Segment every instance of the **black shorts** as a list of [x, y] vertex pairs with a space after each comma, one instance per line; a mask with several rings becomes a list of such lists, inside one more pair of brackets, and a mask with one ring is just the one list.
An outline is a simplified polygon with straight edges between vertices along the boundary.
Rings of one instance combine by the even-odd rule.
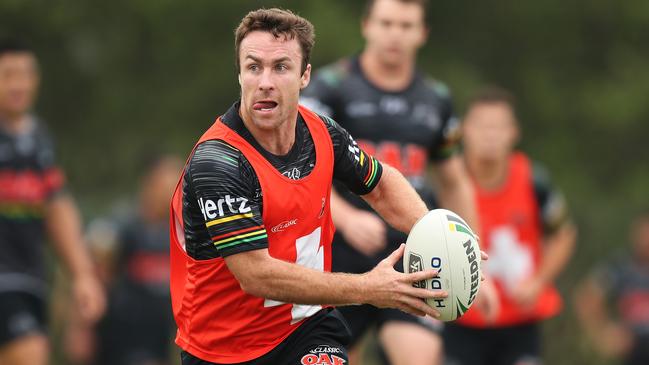
[[144, 288], [126, 285], [121, 285], [110, 293], [108, 309], [98, 326], [98, 346], [97, 363], [101, 365], [132, 365], [145, 363], [151, 361], [167, 363], [172, 346], [176, 328], [173, 319], [169, 296], [151, 293]]
[[[268, 353], [256, 359], [238, 364], [239, 365], [312, 365], [321, 364], [344, 365], [348, 364], [348, 358], [346, 348], [350, 335], [349, 330], [343, 318], [337, 310], [332, 308], [328, 308], [320, 311], [310, 318], [276, 347]], [[183, 350], [181, 354], [182, 365], [218, 365], [198, 358]]]
[[492, 329], [475, 329], [450, 323], [445, 325], [443, 335], [446, 357], [447, 355], [447, 365], [541, 365], [541, 344], [540, 325], [535, 323]]
[[[412, 323], [420, 326], [434, 333], [439, 333], [441, 329], [440, 323], [406, 313], [396, 309], [384, 308], [379, 308], [369, 305], [339, 307], [339, 309], [349, 324], [352, 335], [350, 347], [354, 346], [363, 336], [370, 326], [375, 325], [380, 329], [387, 321], [394, 321]], [[407, 235], [388, 227], [387, 239], [389, 243], [384, 250], [372, 257], [367, 256], [356, 250], [347, 243], [339, 233], [335, 234], [332, 245], [332, 272], [364, 273], [371, 270], [382, 260], [399, 247], [400, 244], [406, 241]], [[396, 270], [403, 272], [402, 260], [395, 266]]]
[[31, 294], [20, 292], [0, 292], [0, 346], [5, 345], [12, 341], [24, 336], [34, 334], [46, 334], [46, 303], [43, 299]]

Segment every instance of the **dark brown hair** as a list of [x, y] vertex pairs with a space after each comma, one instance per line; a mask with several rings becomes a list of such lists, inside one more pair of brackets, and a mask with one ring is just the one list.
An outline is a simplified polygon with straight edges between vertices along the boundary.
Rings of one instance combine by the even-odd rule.
[[[426, 20], [428, 9], [428, 4], [429, 4], [428, 0], [395, 0], [407, 4], [415, 4], [421, 6], [423, 13], [424, 23]], [[363, 12], [362, 19], [364, 20], [368, 19], [373, 8], [377, 0], [367, 0], [364, 7]]]
[[235, 31], [235, 49], [236, 65], [238, 72], [240, 69], [240, 61], [239, 57], [240, 45], [243, 39], [250, 33], [254, 31], [259, 31], [270, 32], [275, 38], [284, 37], [288, 40], [297, 39], [300, 45], [302, 53], [302, 65], [301, 69], [303, 74], [309, 62], [311, 51], [315, 42], [314, 26], [307, 20], [295, 14], [289, 10], [274, 8], [270, 9], [259, 9], [248, 13], [242, 20]]
[[515, 112], [515, 105], [516, 101], [514, 95], [507, 90], [501, 87], [492, 85], [481, 88], [469, 101], [467, 108], [468, 109], [477, 104], [484, 104], [503, 103], [507, 105]]

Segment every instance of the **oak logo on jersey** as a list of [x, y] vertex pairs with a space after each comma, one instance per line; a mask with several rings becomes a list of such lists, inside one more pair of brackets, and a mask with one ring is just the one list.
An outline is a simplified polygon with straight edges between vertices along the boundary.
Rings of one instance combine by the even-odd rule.
[[308, 354], [303, 356], [301, 360], [301, 365], [343, 365], [347, 363], [345, 359], [335, 355], [331, 355], [324, 353], [318, 355], [314, 354]]
[[205, 220], [211, 220], [218, 217], [222, 217], [229, 213], [234, 214], [243, 214], [251, 212], [251, 208], [247, 205], [248, 201], [248, 198], [238, 197], [234, 198], [229, 195], [225, 195], [225, 197], [219, 199], [215, 202], [214, 200], [200, 198], [198, 201], [199, 206]]

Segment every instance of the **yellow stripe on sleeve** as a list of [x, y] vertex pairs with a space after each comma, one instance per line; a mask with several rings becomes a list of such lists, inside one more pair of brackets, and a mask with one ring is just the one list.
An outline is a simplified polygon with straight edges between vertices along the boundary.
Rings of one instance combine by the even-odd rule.
[[214, 245], [220, 245], [231, 241], [248, 237], [265, 233], [265, 230], [260, 230], [253, 232], [235, 236], [230, 238], [225, 239], [214, 242]]
[[206, 227], [210, 227], [216, 225], [244, 218], [252, 218], [254, 214], [250, 213], [246, 213], [248, 214], [240, 214], [228, 217], [218, 219], [210, 221], [206, 223]]

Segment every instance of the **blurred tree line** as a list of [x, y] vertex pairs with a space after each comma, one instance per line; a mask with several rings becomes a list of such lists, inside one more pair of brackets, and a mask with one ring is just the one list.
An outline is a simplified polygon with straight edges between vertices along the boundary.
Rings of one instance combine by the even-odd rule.
[[[67, 169], [70, 188], [76, 195], [87, 219], [106, 212], [114, 198], [132, 193], [140, 168], [154, 153], [173, 152], [185, 157], [202, 131], [238, 97], [233, 48], [233, 30], [245, 12], [263, 6], [287, 7], [310, 19], [316, 27], [317, 39], [312, 62], [315, 68], [362, 48], [359, 24], [362, 2], [338, 0], [318, 1], [279, 0], [275, 1], [147, 0], [73, 1], [1, 0], [0, 5], [0, 36], [19, 37], [34, 47], [41, 61], [43, 84], [36, 112], [46, 119], [58, 143], [59, 162]], [[427, 74], [446, 82], [454, 93], [459, 115], [471, 93], [486, 83], [498, 83], [517, 94], [523, 133], [522, 148], [548, 167], [567, 196], [580, 229], [579, 250], [560, 283], [569, 305], [573, 286], [597, 261], [627, 247], [628, 220], [638, 211], [649, 208], [649, 153], [645, 141], [649, 134], [649, 68], [649, 2], [640, 0], [619, 1], [591, 0], [521, 2], [517, 1], [432, 1], [429, 14], [430, 42], [420, 55], [420, 66]], [[599, 363], [577, 329], [571, 306], [547, 327], [547, 361], [553, 364]]]

